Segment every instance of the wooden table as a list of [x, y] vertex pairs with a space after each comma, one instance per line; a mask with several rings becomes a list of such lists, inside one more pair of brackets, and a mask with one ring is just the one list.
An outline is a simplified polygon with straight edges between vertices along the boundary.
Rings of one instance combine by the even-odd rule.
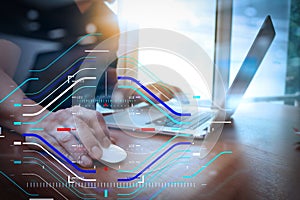
[[[85, 175], [85, 178], [97, 178], [96, 182], [89, 185], [83, 181], [74, 180], [81, 183], [86, 187], [96, 186], [96, 188], [69, 187], [69, 185], [61, 186], [59, 182], [63, 183], [67, 182], [67, 175], [72, 175], [54, 160], [46, 155], [41, 155], [37, 152], [23, 152], [29, 149], [27, 145], [16, 146], [12, 145], [14, 141], [23, 141], [23, 138], [18, 135], [2, 131], [5, 138], [0, 138], [0, 171], [0, 189], [1, 199], [24, 199], [35, 198], [74, 199], [103, 199], [106, 190], [109, 199], [125, 198], [130, 199], [148, 199], [152, 198], [159, 199], [300, 199], [300, 193], [297, 188], [300, 187], [300, 146], [300, 137], [293, 132], [293, 127], [300, 128], [300, 109], [284, 105], [261, 103], [251, 103], [241, 105], [234, 116], [233, 123], [225, 126], [220, 138], [210, 154], [201, 160], [192, 154], [198, 151], [200, 141], [192, 141], [196, 143], [189, 148], [190, 153], [184, 153], [184, 159], [165, 162], [168, 167], [154, 172], [147, 175], [147, 171], [131, 182], [135, 182], [137, 187], [129, 188], [119, 188], [126, 186], [118, 182], [118, 178], [131, 177], [137, 174], [123, 174], [100, 163], [96, 163], [98, 173]], [[139, 144], [148, 151], [153, 152], [172, 137], [157, 135], [147, 139], [132, 138], [120, 131], [114, 130], [111, 134], [117, 139], [116, 143], [124, 148], [129, 148], [130, 144]], [[216, 158], [218, 153], [232, 151], [232, 154], [224, 154]], [[180, 149], [179, 145], [173, 148], [168, 154]], [[177, 138], [175, 142], [184, 142], [186, 138]], [[202, 171], [193, 177], [186, 178], [199, 170]], [[35, 159], [23, 158], [35, 156]], [[23, 188], [28, 194], [21, 190], [18, 186]], [[39, 194], [39, 196], [30, 196], [30, 194]], [[40, 161], [45, 164], [37, 165]], [[11, 180], [4, 176], [4, 172]], [[17, 187], [12, 181], [18, 185]], [[144, 183], [136, 183], [144, 181]]]

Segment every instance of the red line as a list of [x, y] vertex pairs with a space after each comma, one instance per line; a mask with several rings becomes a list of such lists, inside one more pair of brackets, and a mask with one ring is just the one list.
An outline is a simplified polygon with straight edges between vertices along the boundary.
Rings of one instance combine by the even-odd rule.
[[71, 128], [57, 128], [57, 131], [71, 131]]
[[76, 128], [72, 128], [72, 131], [76, 130]]
[[141, 128], [141, 131], [155, 131], [155, 128]]

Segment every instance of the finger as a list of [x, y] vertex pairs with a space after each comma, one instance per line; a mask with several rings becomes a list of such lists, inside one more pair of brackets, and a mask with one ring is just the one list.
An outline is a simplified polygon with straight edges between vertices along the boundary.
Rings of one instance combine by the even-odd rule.
[[[146, 86], [154, 95], [162, 101], [167, 101], [173, 98], [174, 96], [174, 92], [172, 90], [162, 83], [153, 83], [155, 84], [150, 84]], [[145, 95], [151, 99], [151, 100], [159, 103], [159, 101], [154, 97], [144, 90], [143, 91], [144, 95]]]
[[78, 108], [84, 110], [81, 115], [78, 116], [80, 119], [86, 122], [87, 122], [88, 126], [93, 130], [94, 135], [96, 138], [104, 148], [108, 148], [111, 143], [110, 139], [109, 138], [109, 131], [101, 114], [101, 113], [87, 109], [83, 108]]
[[62, 132], [58, 132], [54, 134], [55, 137], [59, 144], [71, 155], [73, 159], [73, 160], [71, 161], [76, 162], [82, 166], [87, 167], [92, 165], [92, 159], [88, 156], [86, 154], [85, 150], [82, 149], [81, 150], [79, 141], [69, 132], [68, 131], [64, 131]]
[[[70, 159], [74, 159], [73, 158], [57, 141], [57, 140], [48, 133], [47, 132], [43, 132], [39, 134], [39, 135], [48, 142], [56, 149], [64, 155]], [[53, 151], [53, 149], [48, 146], [40, 140], [38, 138], [34, 137], [26, 137], [26, 141], [34, 143], [39, 144], [52, 153]], [[39, 147], [34, 145], [30, 145], [30, 148], [35, 149], [40, 151], [43, 150]]]
[[74, 117], [75, 119], [76, 126], [78, 130], [77, 132], [78, 136], [78, 137], [87, 150], [89, 155], [93, 158], [99, 160], [102, 156], [102, 151], [101, 146], [98, 141], [94, 134], [94, 130], [89, 127], [85, 121], [78, 117]]
[[84, 167], [88, 167], [92, 165], [92, 160], [89, 156], [85, 155], [87, 154], [86, 150], [82, 148], [80, 143], [78, 140], [71, 132], [67, 131], [58, 131], [57, 128], [71, 127], [75, 127], [75, 123], [73, 119], [71, 114], [67, 111], [69, 110], [64, 110], [64, 112], [60, 111], [53, 114], [55, 115], [50, 117], [55, 118], [55, 122], [56, 126], [48, 126], [51, 127], [46, 129], [51, 136], [55, 138], [56, 142], [57, 143], [62, 147], [63, 147], [73, 162], [75, 162], [79, 164]]

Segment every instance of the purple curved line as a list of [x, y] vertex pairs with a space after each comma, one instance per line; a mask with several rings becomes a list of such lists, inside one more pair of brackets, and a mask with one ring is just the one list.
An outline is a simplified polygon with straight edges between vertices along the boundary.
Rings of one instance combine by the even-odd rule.
[[138, 85], [148, 93], [160, 103], [172, 113], [178, 116], [191, 116], [191, 113], [179, 113], [175, 111], [166, 104], [159, 98], [146, 87], [137, 80], [135, 78], [127, 76], [118, 76], [118, 80], [122, 79], [129, 80], [133, 81], [134, 82]]
[[189, 145], [192, 143], [190, 142], [179, 142], [174, 144], [170, 147], [164, 152], [148, 165], [141, 171], [139, 173], [132, 177], [126, 178], [121, 178], [117, 180], [120, 182], [131, 181], [137, 178], [141, 175], [156, 162], [160, 159], [171, 150], [175, 147], [181, 145]]

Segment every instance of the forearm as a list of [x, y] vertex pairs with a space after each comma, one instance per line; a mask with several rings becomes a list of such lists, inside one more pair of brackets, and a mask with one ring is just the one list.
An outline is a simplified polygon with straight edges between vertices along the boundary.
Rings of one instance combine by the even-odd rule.
[[14, 122], [23, 122], [37, 120], [32, 117], [24, 117], [23, 114], [26, 113], [33, 113], [43, 108], [41, 106], [27, 107], [22, 106], [18, 107], [14, 106], [14, 104], [19, 104], [23, 105], [24, 103], [29, 104], [34, 104], [35, 102], [31, 100], [25, 99], [26, 97], [22, 90], [19, 89], [12, 93], [13, 90], [19, 86], [14, 82], [10, 76], [1, 69], [0, 70], [0, 112], [1, 116], [0, 121], [0, 125], [9, 129], [13, 129], [19, 133], [25, 132], [29, 130], [29, 125], [14, 125]]

